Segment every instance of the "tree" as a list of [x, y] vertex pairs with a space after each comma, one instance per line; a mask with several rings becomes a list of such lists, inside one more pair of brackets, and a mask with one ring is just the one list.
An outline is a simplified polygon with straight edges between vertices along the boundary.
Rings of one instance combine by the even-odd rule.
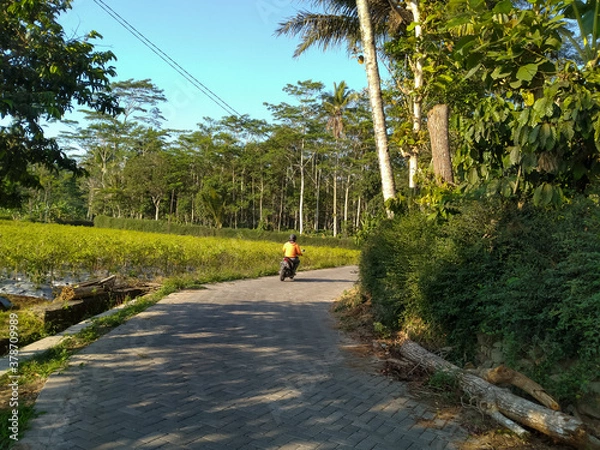
[[[372, 111], [376, 145], [378, 154], [384, 202], [394, 199], [396, 195], [394, 179], [390, 161], [388, 145], [387, 132], [381, 92], [381, 86], [377, 61], [377, 57], [370, 13], [368, 6], [367, 0], [357, 0], [356, 3], [360, 23], [362, 44], [365, 56], [364, 55], [369, 89], [369, 95]], [[386, 206], [388, 217], [393, 215], [390, 208]]]
[[565, 28], [561, 34], [569, 41], [576, 51], [578, 56], [583, 63], [592, 67], [596, 65], [600, 56], [600, 22], [598, 19], [600, 16], [600, 2], [597, 0], [565, 0], [563, 3], [563, 11], [565, 18], [575, 22], [579, 33], [578, 36], [573, 34], [570, 29]]
[[306, 179], [306, 166], [313, 157], [316, 150], [316, 142], [319, 132], [319, 117], [321, 105], [317, 102], [321, 95], [323, 84], [309, 80], [299, 82], [295, 85], [288, 84], [283, 89], [286, 93], [297, 99], [299, 105], [282, 104], [278, 105], [267, 105], [276, 119], [288, 128], [288, 147], [290, 151], [298, 156], [298, 160], [293, 163], [300, 171], [300, 183], [298, 207], [298, 230], [301, 235], [304, 231], [304, 223]]
[[111, 115], [98, 111], [84, 110], [87, 126], [83, 129], [77, 128], [75, 132], [65, 133], [61, 136], [65, 141], [74, 143], [85, 152], [80, 161], [88, 175], [86, 181], [88, 196], [88, 214], [90, 218], [96, 214], [106, 214], [108, 209], [122, 210], [121, 205], [115, 204], [115, 198], [121, 197], [123, 187], [122, 170], [126, 160], [135, 155], [142, 155], [160, 150], [167, 132], [160, 130], [162, 118], [158, 103], [166, 100], [161, 90], [148, 80], [137, 81], [128, 80], [110, 84], [111, 91], [118, 100], [120, 109], [118, 114]]
[[[125, 183], [131, 193], [141, 199], [149, 198], [154, 208], [154, 219], [159, 221], [160, 215], [160, 208], [161, 204], [169, 192], [168, 176], [170, 172], [169, 155], [162, 151], [136, 156], [128, 161], [125, 167], [124, 172]], [[139, 207], [143, 207], [143, 202]]]
[[[322, 0], [313, 2], [318, 5], [324, 5], [329, 8], [332, 14], [300, 13], [295, 17], [281, 24], [276, 32], [280, 35], [284, 34], [295, 35], [302, 33], [302, 41], [296, 50], [294, 56], [298, 56], [313, 45], [320, 45], [325, 49], [330, 45], [338, 44], [345, 41], [351, 47], [361, 40], [366, 68], [376, 142], [384, 203], [396, 197], [395, 184], [390, 160], [379, 74], [371, 13], [367, 0], [348, 1], [336, 0]], [[389, 8], [389, 1], [373, 1], [373, 7], [377, 14], [376, 29], [382, 34], [382, 24], [386, 24], [389, 14], [395, 14], [394, 10]], [[390, 209], [386, 206], [388, 217], [392, 214]]]
[[64, 169], [77, 174], [82, 174], [75, 161], [67, 156], [59, 147], [55, 139], [45, 138], [40, 122], [44, 120], [62, 118], [66, 112], [71, 110], [74, 102], [111, 115], [119, 111], [115, 98], [108, 92], [109, 78], [115, 74], [114, 68], [108, 65], [114, 58], [113, 52], [96, 52], [90, 41], [101, 36], [93, 31], [81, 40], [66, 38], [63, 28], [57, 21], [58, 15], [70, 9], [71, 0], [23, 0], [19, 1], [3, 1], [0, 11], [0, 83], [2, 87], [2, 99], [0, 103], [0, 118], [11, 118], [11, 124], [0, 126], [0, 206], [17, 206], [23, 200], [18, 186], [39, 187], [39, 179], [30, 168], [32, 164], [39, 164], [51, 170]]
[[122, 109], [122, 122], [126, 123], [131, 117], [138, 122], [160, 129], [161, 121], [165, 119], [157, 105], [167, 100], [163, 93], [163, 91], [153, 84], [150, 79], [138, 80], [128, 79], [128, 80], [111, 84], [111, 91], [118, 97], [120, 105]]
[[327, 127], [331, 132], [335, 140], [335, 165], [333, 175], [333, 236], [337, 236], [338, 231], [337, 206], [337, 188], [338, 166], [340, 150], [340, 141], [344, 135], [344, 113], [350, 102], [354, 99], [355, 95], [348, 88], [344, 80], [338, 84], [334, 83], [334, 87], [333, 92], [324, 96], [324, 101], [323, 106], [328, 116], [328, 120]]

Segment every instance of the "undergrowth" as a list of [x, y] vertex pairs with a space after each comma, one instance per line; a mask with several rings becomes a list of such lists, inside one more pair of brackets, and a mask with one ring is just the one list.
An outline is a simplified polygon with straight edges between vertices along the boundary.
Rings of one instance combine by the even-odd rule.
[[381, 225], [365, 243], [360, 262], [360, 275], [363, 294], [371, 299], [376, 322], [393, 330], [401, 329], [418, 342], [453, 347], [449, 359], [460, 365], [470, 362], [477, 363], [478, 335], [502, 344], [506, 364], [525, 373], [543, 386], [565, 406], [574, 403], [585, 394], [589, 383], [596, 380], [600, 371], [600, 209], [590, 200], [582, 199], [556, 210], [509, 204], [475, 202], [462, 206], [459, 213], [444, 220], [429, 220], [419, 210]]

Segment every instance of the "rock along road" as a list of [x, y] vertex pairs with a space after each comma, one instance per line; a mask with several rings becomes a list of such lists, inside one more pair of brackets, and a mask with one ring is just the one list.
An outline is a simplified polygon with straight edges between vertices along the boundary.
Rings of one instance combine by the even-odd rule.
[[332, 301], [357, 281], [356, 266], [300, 272], [295, 281], [280, 282], [277, 276], [208, 285], [205, 289], [175, 293], [128, 321], [72, 357], [68, 370], [49, 378], [36, 403], [36, 410], [41, 413], [14, 448], [20, 450], [103, 449], [342, 449], [383, 450], [457, 449], [468, 435], [455, 423], [436, 418], [435, 413], [411, 397], [405, 385], [381, 375], [357, 361], [361, 356], [343, 349], [341, 337], [329, 312]]

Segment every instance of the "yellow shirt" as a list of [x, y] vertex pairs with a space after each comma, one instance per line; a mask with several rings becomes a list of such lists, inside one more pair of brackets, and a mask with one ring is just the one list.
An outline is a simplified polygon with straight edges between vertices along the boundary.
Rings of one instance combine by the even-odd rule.
[[294, 258], [302, 255], [302, 251], [297, 243], [293, 242], [286, 242], [283, 246], [284, 257]]

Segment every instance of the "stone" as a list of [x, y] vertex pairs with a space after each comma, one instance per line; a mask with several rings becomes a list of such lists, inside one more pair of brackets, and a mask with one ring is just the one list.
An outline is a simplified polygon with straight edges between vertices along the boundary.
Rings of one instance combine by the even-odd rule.
[[5, 311], [10, 309], [14, 306], [13, 305], [7, 298], [0, 296], [0, 308]]

